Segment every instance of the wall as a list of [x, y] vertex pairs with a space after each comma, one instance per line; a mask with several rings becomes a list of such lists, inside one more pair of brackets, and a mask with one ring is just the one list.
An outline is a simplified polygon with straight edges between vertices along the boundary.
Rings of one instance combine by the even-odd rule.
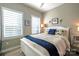
[[[11, 8], [12, 9], [23, 12], [23, 34], [26, 35], [31, 34], [31, 25], [29, 26], [25, 26], [24, 24], [25, 20], [30, 20], [31, 22], [31, 15], [33, 15], [41, 17], [42, 13], [38, 11], [28, 7], [28, 6], [23, 5], [25, 4], [17, 3], [0, 3], [0, 23], [2, 20], [1, 15], [2, 17], [1, 8], [2, 7]], [[20, 45], [20, 37], [18, 38], [13, 38], [5, 40], [7, 39], [5, 38], [6, 39], [2, 38], [3, 41], [2, 44], [2, 50], [5, 50], [12, 47], [16, 47], [16, 46]], [[0, 24], [1, 25], [1, 22]], [[1, 26], [0, 27], [1, 28]], [[1, 30], [1, 29], [0, 29], [0, 30]]]
[[50, 21], [51, 19], [56, 17], [62, 19], [63, 20], [62, 24], [54, 24], [58, 26], [59, 26], [59, 25], [67, 27], [70, 27], [70, 30], [71, 34], [70, 32], [71, 36], [75, 35], [79, 35], [79, 32], [77, 31], [77, 27], [79, 23], [79, 4], [77, 3], [68, 3], [70, 4], [67, 3], [66, 5], [66, 3], [56, 8], [49, 11], [50, 12], [45, 13], [44, 18], [45, 22], [46, 22], [50, 25], [48, 26], [53, 26], [53, 25], [48, 23], [49, 19]]

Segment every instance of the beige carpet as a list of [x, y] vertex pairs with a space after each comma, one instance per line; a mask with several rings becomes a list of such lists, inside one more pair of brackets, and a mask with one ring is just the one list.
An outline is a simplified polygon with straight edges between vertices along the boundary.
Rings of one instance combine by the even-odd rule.
[[21, 48], [16, 48], [18, 49], [15, 49], [11, 51], [4, 53], [5, 56], [24, 56], [24, 54], [21, 50]]
[[[18, 48], [13, 50], [12, 50], [8, 52], [2, 54], [2, 56], [24, 56], [24, 54], [21, 49], [22, 48]], [[64, 56], [79, 56], [79, 54], [78, 54], [75, 52], [72, 51], [65, 54], [67, 55]]]

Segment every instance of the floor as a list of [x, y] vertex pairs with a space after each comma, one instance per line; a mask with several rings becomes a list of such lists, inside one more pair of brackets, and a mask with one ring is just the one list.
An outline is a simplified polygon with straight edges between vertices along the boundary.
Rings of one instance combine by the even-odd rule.
[[24, 54], [21, 50], [21, 48], [18, 48], [13, 50], [2, 54], [2, 56], [24, 56]]
[[[2, 54], [2, 56], [24, 56], [24, 54], [21, 50], [21, 48], [18, 48], [13, 50]], [[67, 52], [65, 56], [79, 56], [79, 53], [77, 53], [74, 51], [70, 52]]]

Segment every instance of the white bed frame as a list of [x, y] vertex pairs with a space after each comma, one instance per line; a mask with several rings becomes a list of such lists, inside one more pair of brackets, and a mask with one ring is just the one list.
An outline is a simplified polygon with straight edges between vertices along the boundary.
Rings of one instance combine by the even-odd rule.
[[[37, 51], [30, 47], [30, 45], [29, 45], [22, 40], [21, 40], [21, 49], [26, 56], [45, 56], [41, 53], [39, 51], [37, 52]], [[62, 27], [60, 26], [60, 27], [58, 26], [58, 28], [62, 29], [62, 28], [68, 31], [69, 30], [69, 28]], [[56, 26], [50, 28], [57, 28]], [[67, 34], [68, 37], [68, 34]], [[39, 52], [39, 53], [38, 52]]]
[[37, 51], [28, 45], [28, 43], [27, 43], [22, 40], [21, 41], [21, 49], [25, 55], [26, 56], [45, 56], [43, 54], [39, 53], [37, 52], [39, 51]]

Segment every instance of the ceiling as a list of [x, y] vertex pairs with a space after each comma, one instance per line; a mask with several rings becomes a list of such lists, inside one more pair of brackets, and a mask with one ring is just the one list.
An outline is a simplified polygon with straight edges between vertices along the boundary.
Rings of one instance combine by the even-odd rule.
[[42, 12], [46, 12], [59, 6], [65, 3], [25, 3], [25, 5], [27, 5], [33, 8]]

